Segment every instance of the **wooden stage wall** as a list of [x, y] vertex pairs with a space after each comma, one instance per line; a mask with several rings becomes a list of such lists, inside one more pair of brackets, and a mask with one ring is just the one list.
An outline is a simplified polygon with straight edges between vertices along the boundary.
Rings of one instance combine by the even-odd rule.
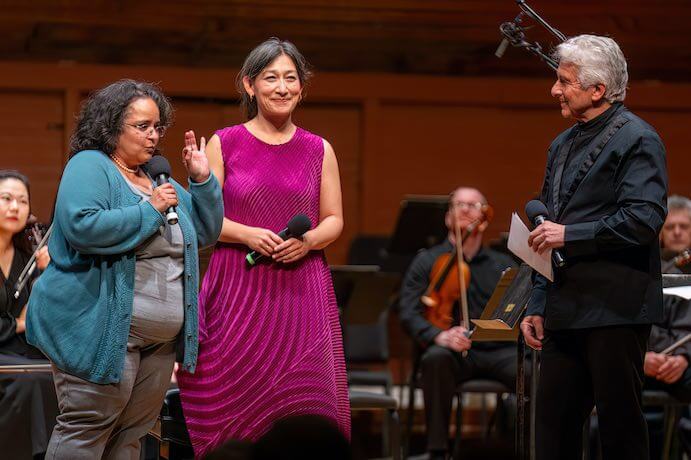
[[[546, 151], [551, 139], [570, 124], [559, 116], [558, 106], [548, 93], [553, 80], [546, 69], [545, 79], [455, 78], [374, 74], [317, 73], [297, 114], [297, 123], [331, 141], [339, 160], [343, 190], [346, 225], [343, 236], [327, 250], [330, 263], [344, 263], [351, 238], [358, 233], [389, 234], [394, 226], [400, 200], [406, 194], [445, 194], [459, 184], [473, 185], [484, 191], [497, 213], [487, 235], [492, 239], [507, 228], [512, 210], [522, 211], [523, 205], [538, 192], [542, 177]], [[207, 137], [216, 129], [241, 121], [233, 83], [236, 71], [207, 69], [0, 62], [0, 168], [17, 168], [31, 178], [34, 212], [42, 221], [49, 218], [58, 181], [67, 156], [66, 146], [81, 101], [90, 91], [123, 77], [158, 82], [176, 106], [176, 122], [163, 141], [177, 178], [182, 178], [182, 167], [177, 158], [182, 146], [183, 132], [189, 128]], [[691, 195], [691, 184], [685, 171], [691, 166], [685, 139], [691, 119], [691, 84], [636, 81], [633, 75], [627, 105], [658, 129], [667, 147], [671, 192]]]

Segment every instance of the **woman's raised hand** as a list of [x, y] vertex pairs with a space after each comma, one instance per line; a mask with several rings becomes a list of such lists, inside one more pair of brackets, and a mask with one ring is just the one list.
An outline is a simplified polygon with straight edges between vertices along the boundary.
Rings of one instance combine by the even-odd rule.
[[182, 160], [184, 165], [188, 172], [190, 178], [195, 182], [203, 182], [208, 179], [210, 172], [208, 161], [205, 153], [206, 141], [203, 136], [198, 148], [196, 138], [194, 131], [190, 130], [185, 133], [185, 146], [182, 152]]

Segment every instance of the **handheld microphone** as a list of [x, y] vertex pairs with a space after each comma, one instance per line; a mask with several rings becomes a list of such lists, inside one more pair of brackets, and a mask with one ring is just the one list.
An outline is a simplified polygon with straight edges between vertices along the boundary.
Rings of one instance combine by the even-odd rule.
[[[171, 174], [171, 169], [169, 161], [163, 155], [154, 155], [144, 167], [146, 172], [155, 180], [157, 186], [167, 183], [169, 183], [169, 178]], [[171, 206], [165, 212], [166, 219], [169, 225], [174, 225], [178, 223], [178, 215], [176, 212], [175, 207]]]
[[[548, 211], [544, 203], [538, 200], [531, 200], [526, 205], [525, 212], [530, 221], [537, 227], [546, 221], [546, 216], [548, 215]], [[561, 252], [557, 249], [552, 249], [552, 258], [555, 265], [560, 268], [565, 266], [566, 262]]]
[[[297, 214], [288, 222], [287, 227], [277, 234], [279, 237], [284, 240], [291, 237], [299, 238], [311, 228], [312, 224], [308, 216], [301, 214]], [[264, 258], [265, 256], [257, 251], [252, 251], [246, 255], [246, 260], [250, 266], [254, 266], [258, 262]]]

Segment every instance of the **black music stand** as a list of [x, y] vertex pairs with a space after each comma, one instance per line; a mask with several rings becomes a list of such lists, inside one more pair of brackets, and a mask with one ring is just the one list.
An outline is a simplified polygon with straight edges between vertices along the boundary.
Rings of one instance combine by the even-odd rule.
[[448, 207], [448, 196], [440, 195], [406, 195], [401, 202], [396, 225], [390, 241], [388, 251], [393, 254], [408, 255], [414, 255], [421, 249], [425, 249], [440, 243], [447, 237], [448, 230], [445, 224], [445, 217]]
[[[397, 273], [381, 272], [378, 266], [366, 265], [333, 265], [331, 269], [335, 292], [343, 323], [345, 352], [347, 361], [352, 362], [375, 361], [386, 362], [388, 358], [388, 347], [387, 324], [382, 315], [387, 313], [400, 281], [400, 277]], [[350, 340], [354, 335], [358, 335], [358, 340]]]
[[[484, 310], [479, 320], [471, 320], [476, 326], [472, 336], [473, 341], [517, 341], [517, 365], [516, 386], [517, 408], [516, 431], [516, 451], [518, 459], [534, 458], [534, 422], [537, 375], [537, 357], [533, 353], [530, 392], [530, 396], [526, 398], [525, 391], [525, 360], [526, 350], [523, 338], [519, 331], [520, 321], [527, 306], [532, 288], [532, 268], [526, 264], [522, 264], [518, 269], [508, 269], [504, 272]], [[530, 405], [530, 427], [526, 432], [526, 400]]]
[[476, 327], [472, 337], [473, 341], [517, 341], [520, 320], [529, 300], [532, 286], [531, 278], [532, 274], [532, 268], [526, 264], [522, 264], [518, 269], [508, 268], [503, 274], [479, 319], [470, 320]]
[[687, 286], [691, 286], [691, 274], [662, 274], [662, 282], [663, 288], [680, 287]]

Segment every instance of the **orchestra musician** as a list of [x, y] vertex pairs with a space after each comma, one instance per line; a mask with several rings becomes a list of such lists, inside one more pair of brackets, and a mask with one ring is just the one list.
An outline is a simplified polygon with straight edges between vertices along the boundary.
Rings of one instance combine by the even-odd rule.
[[[691, 301], [672, 295], [663, 295], [663, 320], [653, 325], [648, 343], [648, 350], [644, 356], [645, 389], [666, 391], [679, 400], [691, 405], [691, 369], [688, 364], [691, 359], [691, 341], [670, 350], [669, 348], [691, 332]], [[668, 214], [660, 234], [660, 242], [663, 249], [663, 273], [679, 273], [690, 265], [687, 265], [689, 257], [683, 255], [691, 245], [691, 199], [678, 195], [671, 195], [667, 201]], [[657, 421], [657, 417], [647, 417], [649, 425], [651, 459], [659, 458], [662, 451], [663, 427], [650, 422], [653, 420]], [[664, 249], [669, 250], [674, 256], [664, 261]], [[691, 434], [685, 429], [682, 434], [687, 439]]]
[[668, 198], [668, 214], [660, 234], [660, 239], [662, 250], [663, 268], [663, 272], [670, 272], [671, 267], [675, 267], [683, 273], [691, 273], [691, 251], [688, 250], [691, 248], [691, 200], [685, 196], [673, 195]]
[[431, 459], [445, 459], [448, 454], [448, 430], [453, 396], [459, 383], [477, 377], [496, 379], [510, 387], [514, 387], [516, 372], [516, 348], [513, 343], [499, 342], [473, 342], [466, 334], [466, 328], [461, 325], [458, 305], [453, 305], [451, 323], [446, 330], [428, 320], [427, 307], [421, 299], [427, 292], [431, 279], [430, 273], [438, 258], [455, 251], [457, 229], [461, 231], [463, 257], [470, 271], [470, 279], [467, 285], [467, 303], [470, 318], [479, 318], [504, 270], [516, 265], [509, 256], [484, 247], [482, 243], [483, 234], [489, 223], [487, 218], [491, 209], [482, 193], [476, 189], [468, 187], [460, 187], [450, 194], [445, 221], [448, 231], [448, 238], [441, 244], [420, 252], [412, 262], [405, 275], [400, 294], [400, 314], [403, 327], [419, 347], [421, 352], [421, 366], [427, 437], [427, 448]]
[[[38, 271], [25, 275], [29, 281], [18, 288], [20, 276], [31, 259], [33, 250], [26, 229], [30, 213], [30, 190], [28, 178], [15, 170], [0, 170], [0, 280], [0, 365], [13, 366], [23, 366], [49, 363], [44, 355], [37, 349], [27, 343], [25, 335], [25, 322], [28, 300], [33, 281], [38, 275]], [[47, 373], [0, 373], [0, 446], [3, 446], [2, 458], [12, 460], [42, 458], [47, 449], [49, 439], [58, 411], [57, 401], [51, 375]], [[47, 245], [36, 249], [36, 266], [42, 271], [50, 261]]]

